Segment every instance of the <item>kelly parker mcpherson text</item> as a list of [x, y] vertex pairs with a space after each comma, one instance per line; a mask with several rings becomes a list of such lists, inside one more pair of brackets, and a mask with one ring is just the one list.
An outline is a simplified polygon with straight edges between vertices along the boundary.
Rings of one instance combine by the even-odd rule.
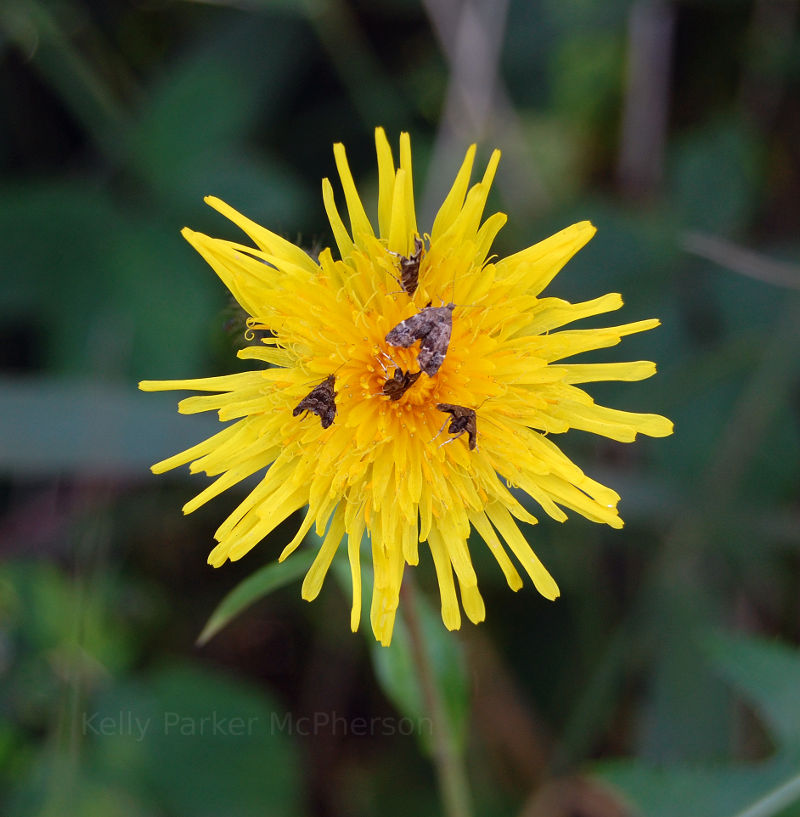
[[82, 714], [82, 734], [102, 737], [119, 736], [131, 737], [138, 742], [153, 734], [184, 737], [246, 737], [262, 734], [282, 733], [291, 735], [308, 736], [327, 734], [342, 736], [389, 736], [422, 733], [431, 734], [432, 726], [430, 719], [386, 716], [378, 717], [357, 717], [347, 718], [334, 712], [317, 711], [308, 716], [298, 717], [290, 713], [283, 714], [273, 713], [268, 716], [234, 716], [213, 711], [205, 715], [188, 715], [175, 711], [165, 711], [158, 716], [137, 714], [131, 710], [121, 710], [113, 714], [97, 712]]

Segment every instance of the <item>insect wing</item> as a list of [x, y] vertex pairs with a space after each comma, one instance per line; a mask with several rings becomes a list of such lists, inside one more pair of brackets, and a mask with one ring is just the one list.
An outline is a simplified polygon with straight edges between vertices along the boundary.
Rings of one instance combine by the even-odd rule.
[[386, 341], [391, 345], [405, 348], [409, 347], [415, 342], [423, 337], [427, 334], [429, 327], [429, 322], [425, 314], [428, 310], [424, 309], [416, 314], [411, 316], [398, 324], [386, 336]]
[[451, 417], [448, 429], [449, 434], [454, 435], [453, 439], [465, 433], [468, 435], [468, 446], [470, 450], [475, 450], [477, 442], [477, 421], [475, 409], [473, 409], [453, 404], [442, 403], [437, 405], [437, 409], [443, 412], [449, 413]]
[[396, 367], [393, 377], [385, 381], [382, 391], [390, 400], [396, 401], [400, 399], [405, 393], [421, 376], [421, 372], [404, 372], [400, 369]]
[[417, 360], [420, 367], [430, 377], [435, 376], [445, 359], [449, 345], [452, 328], [452, 322], [450, 318], [450, 313], [445, 309], [448, 318], [433, 323], [423, 338]]
[[453, 304], [443, 307], [429, 307], [422, 310], [420, 314], [425, 316], [426, 326], [426, 331], [422, 339], [420, 351], [417, 359], [421, 369], [429, 376], [435, 376], [445, 359], [449, 345], [452, 329], [452, 314]]
[[422, 340], [417, 360], [422, 371], [431, 377], [437, 373], [445, 359], [451, 337], [453, 304], [441, 307], [426, 307], [400, 323], [387, 334], [386, 341], [395, 346], [409, 347], [417, 340]]
[[410, 257], [401, 256], [400, 266], [401, 278], [401, 284], [405, 292], [410, 295], [413, 295], [418, 286], [420, 266], [423, 248], [423, 243], [418, 236], [415, 239], [414, 252]]
[[317, 386], [304, 398], [297, 404], [292, 413], [294, 417], [305, 411], [316, 414], [320, 419], [321, 424], [324, 429], [329, 427], [335, 419], [336, 411], [335, 398], [337, 394], [334, 390], [335, 376], [330, 374], [325, 381]]

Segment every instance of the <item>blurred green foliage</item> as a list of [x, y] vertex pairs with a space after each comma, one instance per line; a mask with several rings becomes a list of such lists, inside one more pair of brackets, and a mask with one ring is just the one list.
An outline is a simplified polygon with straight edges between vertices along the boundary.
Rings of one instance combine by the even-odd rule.
[[765, 640], [734, 638], [717, 634], [705, 638], [703, 648], [708, 662], [718, 674], [739, 691], [744, 701], [754, 708], [765, 727], [775, 752], [768, 760], [750, 764], [685, 765], [681, 764], [653, 767], [640, 760], [620, 761], [600, 765], [597, 771], [608, 781], [615, 783], [647, 814], [656, 817], [674, 815], [676, 804], [691, 803], [694, 811], [711, 817], [740, 814], [752, 809], [752, 815], [780, 814], [789, 817], [800, 814], [800, 727], [800, 655], [797, 650]]
[[[798, 4], [773, 0], [568, 0], [511, 0], [493, 5], [442, 0], [278, 0], [106, 3], [95, 0], [6, 0], [0, 7], [0, 383], [0, 546], [0, 813], [18, 817], [76, 815], [437, 814], [433, 776], [418, 751], [423, 734], [397, 734], [397, 717], [421, 717], [402, 621], [390, 651], [349, 634], [349, 582], [329, 580], [314, 606], [299, 602], [300, 559], [273, 567], [293, 528], [285, 525], [243, 562], [213, 573], [204, 563], [215, 526], [235, 496], [184, 519], [179, 510], [199, 482], [149, 477], [145, 465], [199, 438], [215, 423], [176, 418], [168, 399], [133, 394], [136, 379], [218, 374], [236, 369], [228, 294], [178, 234], [182, 225], [239, 239], [201, 200], [213, 193], [289, 239], [319, 247], [330, 243], [318, 182], [334, 172], [330, 143], [344, 140], [360, 188], [376, 191], [372, 129], [412, 132], [418, 196], [434, 202], [470, 140], [505, 151], [492, 204], [510, 214], [495, 251], [512, 252], [575, 220], [592, 219], [599, 234], [555, 280], [548, 293], [580, 301], [618, 290], [627, 300], [620, 321], [659, 316], [663, 325], [599, 359], [655, 359], [660, 375], [644, 384], [600, 384], [597, 401], [667, 415], [677, 423], [675, 436], [628, 447], [572, 432], [562, 446], [589, 473], [620, 491], [627, 528], [615, 533], [575, 518], [562, 527], [546, 519], [528, 533], [564, 593], [554, 606], [527, 589], [512, 595], [478, 538], [471, 544], [489, 617], [480, 630], [447, 635], [432, 612], [422, 614], [455, 736], [466, 746], [479, 813], [598, 817], [625, 812], [576, 795], [588, 771], [615, 785], [645, 817], [798, 814], [792, 787], [799, 765], [800, 417], [800, 136]], [[483, 123], [458, 115], [453, 39], [474, 30], [458, 16], [470, 12], [500, 21], [491, 111]], [[164, 725], [169, 712], [196, 726], [208, 717], [257, 719], [249, 734], [190, 734]], [[620, 172], [622, 154], [639, 143], [648, 146], [634, 182]], [[637, 97], [626, 72], [632, 64], [665, 95]], [[719, 241], [716, 255], [686, 251], [688, 230]], [[318, 713], [338, 713], [350, 727], [295, 728]], [[418, 594], [435, 600], [430, 558], [422, 552]], [[639, 38], [652, 30], [671, 60], [660, 65]], [[735, 262], [736, 244], [756, 250], [745, 276]], [[470, 65], [480, 80], [484, 44], [472, 42]], [[153, 725], [139, 741], [124, 713]], [[630, 108], [643, 115], [641, 131], [625, 132]], [[782, 261], [782, 280], [764, 280], [771, 260]], [[359, 717], [373, 724], [365, 735], [351, 729]], [[215, 607], [201, 648], [192, 646]]]

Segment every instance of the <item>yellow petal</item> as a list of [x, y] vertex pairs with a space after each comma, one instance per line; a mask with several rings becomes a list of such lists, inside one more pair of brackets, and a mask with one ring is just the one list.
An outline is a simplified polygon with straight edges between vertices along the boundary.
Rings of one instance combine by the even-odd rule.
[[431, 241], [433, 242], [448, 230], [460, 211], [468, 188], [476, 151], [476, 145], [472, 144], [469, 148], [450, 190], [436, 216], [431, 231]]
[[596, 230], [590, 222], [585, 221], [573, 225], [538, 243], [522, 251], [503, 259], [497, 263], [498, 274], [501, 278], [508, 276], [521, 289], [537, 295], [556, 276], [570, 258], [592, 238]]
[[322, 181], [323, 201], [324, 205], [332, 231], [342, 259], [350, 258], [354, 251], [354, 245], [352, 240], [345, 227], [336, 207], [333, 189], [330, 182], [327, 178]]
[[487, 508], [487, 514], [491, 521], [503, 537], [506, 543], [522, 565], [532, 580], [537, 590], [546, 598], [553, 600], [559, 596], [560, 592], [556, 583], [541, 562], [533, 552], [528, 543], [504, 507], [495, 503]]
[[344, 147], [341, 143], [336, 143], [334, 147], [335, 160], [343, 188], [351, 225], [351, 232], [354, 242], [359, 246], [363, 246], [364, 237], [373, 237], [374, 233], [359, 196], [348, 164]]
[[351, 631], [356, 632], [360, 624], [362, 600], [362, 589], [360, 559], [360, 550], [364, 527], [363, 517], [359, 522], [357, 527], [348, 533], [348, 554], [351, 573], [352, 590], [351, 625]]
[[378, 220], [380, 237], [386, 239], [389, 235], [394, 194], [395, 170], [391, 149], [383, 128], [378, 127], [375, 131], [375, 135], [379, 184], [378, 207]]
[[304, 600], [310, 601], [316, 598], [320, 591], [325, 577], [344, 533], [344, 514], [341, 504], [335, 513], [326, 536], [315, 559], [310, 568], [302, 584], [301, 595]]
[[391, 218], [388, 239], [388, 247], [390, 251], [405, 255], [409, 254], [409, 225], [407, 220], [406, 199], [406, 185], [407, 179], [405, 170], [401, 168], [397, 172], [393, 192], [393, 196], [391, 208]]
[[253, 239], [260, 248], [272, 254], [283, 258], [312, 273], [316, 271], [316, 266], [311, 258], [306, 252], [290, 242], [247, 218], [224, 202], [214, 196], [206, 196], [204, 201], [238, 226]]
[[405, 177], [404, 187], [405, 199], [403, 205], [405, 213], [405, 218], [408, 230], [411, 235], [417, 234], [417, 228], [414, 199], [413, 182], [412, 163], [409, 133], [403, 132], [400, 137], [400, 168], [404, 171]]
[[445, 547], [438, 529], [434, 528], [430, 532], [428, 543], [432, 554], [441, 597], [441, 609], [442, 619], [447, 629], [452, 630], [459, 629], [461, 624], [461, 616], [453, 578], [452, 566], [446, 552]]

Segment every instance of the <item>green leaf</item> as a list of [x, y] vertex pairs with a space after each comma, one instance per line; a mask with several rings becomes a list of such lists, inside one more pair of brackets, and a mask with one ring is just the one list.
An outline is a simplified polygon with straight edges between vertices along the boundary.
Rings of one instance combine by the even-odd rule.
[[197, 645], [204, 645], [242, 611], [263, 597], [297, 579], [308, 571], [316, 554], [310, 551], [302, 551], [293, 555], [284, 562], [277, 562], [266, 565], [244, 580], [226, 595], [214, 611], [197, 639]]
[[753, 703], [771, 735], [781, 747], [800, 747], [800, 654], [797, 650], [778, 642], [759, 639], [735, 637], [721, 633], [716, 633], [706, 639], [706, 645], [714, 667], [723, 677]]
[[[86, 587], [80, 578], [68, 576], [48, 562], [5, 562], [0, 571], [0, 611], [3, 621], [5, 637], [19, 639], [27, 648], [20, 656], [19, 663], [30, 661], [38, 662], [47, 674], [85, 660], [86, 679], [94, 672], [119, 672], [124, 670], [132, 660], [133, 644], [126, 631], [119, 601], [123, 590], [110, 575], [95, 576]], [[76, 548], [75, 557], [78, 572], [92, 568], [91, 557]], [[103, 520], [98, 518], [94, 524], [100, 526]], [[130, 582], [126, 590], [133, 591]], [[27, 692], [35, 692], [29, 685]], [[46, 655], [46, 664], [40, 661]]]
[[274, 817], [287, 817], [298, 813], [299, 768], [291, 737], [293, 730], [292, 718], [264, 691], [246, 683], [189, 664], [161, 668], [145, 676], [113, 687], [82, 716], [82, 730], [85, 741], [84, 767], [100, 780], [120, 780], [152, 803], [149, 814], [175, 814], [211, 817], [222, 814], [252, 817], [268, 813]]
[[[246, 139], [251, 132], [262, 133], [270, 121], [281, 121], [283, 102], [293, 99], [293, 82], [303, 66], [307, 39], [304, 26], [293, 20], [266, 15], [252, 15], [248, 18], [229, 17], [213, 40], [199, 42], [165, 71], [156, 75], [131, 126], [124, 146], [126, 166], [147, 183], [177, 213], [188, 213], [187, 205], [210, 193], [230, 200], [239, 210], [249, 205], [262, 212], [262, 201], [269, 200], [268, 216], [282, 212], [276, 202], [283, 201], [289, 212], [282, 228], [297, 230], [298, 211], [292, 209], [296, 190], [307, 194], [307, 176], [295, 177], [283, 153], [266, 156], [263, 150], [254, 151]], [[247, 195], [240, 198], [241, 187]]]
[[152, 92], [128, 136], [128, 148], [134, 165], [150, 182], [168, 189], [179, 181], [185, 165], [199, 155], [207, 156], [210, 163], [216, 150], [239, 139], [253, 117], [255, 84], [233, 68], [216, 59], [193, 59], [180, 64]]
[[[800, 812], [800, 775], [795, 775], [786, 781], [774, 787], [745, 810], [738, 813], [735, 817], [771, 817], [780, 813], [785, 817], [796, 817]], [[790, 810], [782, 811], [787, 806], [794, 806]]]
[[0, 313], [12, 315], [19, 312], [40, 324], [43, 355], [50, 368], [83, 373], [126, 374], [141, 377], [189, 377], [204, 373], [208, 328], [226, 301], [222, 284], [179, 235], [178, 226], [156, 204], [146, 216], [121, 208], [110, 194], [73, 182], [32, 184], [0, 188], [0, 267], [17, 270], [14, 282], [0, 294]]
[[[794, 755], [774, 759], [765, 764], [711, 768], [680, 766], [655, 767], [642, 761], [621, 761], [602, 764], [595, 768], [604, 781], [618, 788], [636, 808], [634, 813], [654, 817], [673, 817], [684, 814], [694, 817], [733, 817], [749, 806], [782, 786], [786, 780], [796, 776], [799, 757]], [[766, 817], [778, 811], [763, 811], [758, 817]]]
[[604, 781], [617, 787], [646, 817], [671, 817], [676, 814], [690, 814], [700, 817], [767, 817], [780, 814], [784, 817], [797, 817], [800, 813], [800, 782], [796, 774], [800, 761], [800, 702], [796, 691], [800, 688], [800, 653], [795, 649], [762, 639], [736, 637], [721, 633], [715, 633], [702, 640], [700, 645], [710, 657], [713, 668], [753, 703], [779, 746], [778, 752], [767, 761], [750, 765], [734, 764], [726, 766], [675, 764], [660, 767], [640, 760], [606, 762], [595, 766], [595, 771]]

